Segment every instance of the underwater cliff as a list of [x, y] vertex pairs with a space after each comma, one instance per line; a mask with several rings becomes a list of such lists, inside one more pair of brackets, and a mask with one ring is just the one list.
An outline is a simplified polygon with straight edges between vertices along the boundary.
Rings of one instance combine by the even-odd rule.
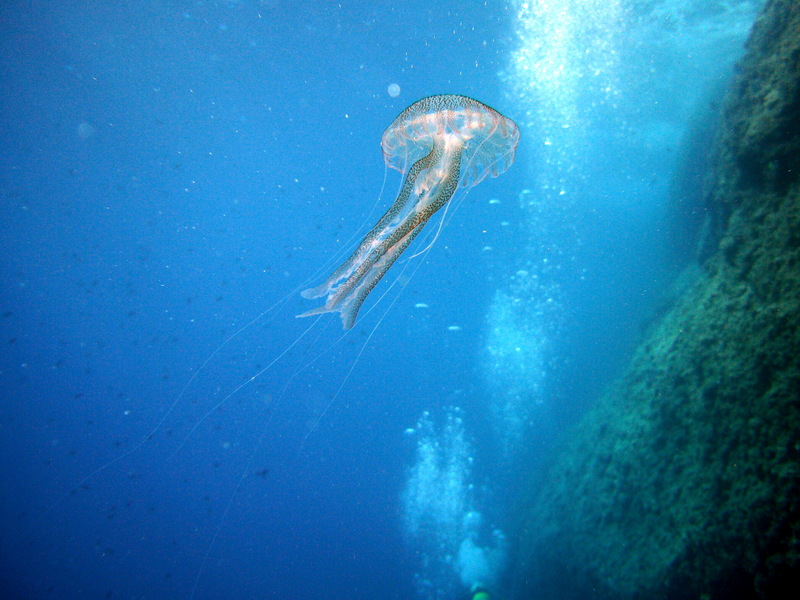
[[524, 503], [513, 585], [515, 598], [742, 599], [795, 597], [800, 580], [800, 199], [800, 7], [796, 0], [771, 0], [757, 19], [725, 100], [703, 190], [702, 209], [709, 217], [700, 268], [684, 280], [683, 292], [646, 330], [624, 375], [566, 437], [545, 475], [530, 483], [532, 491]]

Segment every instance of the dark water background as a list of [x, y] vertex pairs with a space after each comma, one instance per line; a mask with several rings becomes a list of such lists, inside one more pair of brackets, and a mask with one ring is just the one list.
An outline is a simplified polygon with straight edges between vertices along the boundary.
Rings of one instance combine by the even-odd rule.
[[[623, 11], [614, 103], [584, 93], [577, 104], [584, 126], [579, 170], [549, 165], [531, 103], [522, 101], [512, 61], [519, 41], [517, 6], [511, 3], [411, 2], [8, 2], [0, 11], [0, 173], [2, 252], [0, 323], [0, 511], [0, 584], [10, 598], [410, 598], [426, 570], [406, 531], [409, 506], [401, 499], [421, 442], [406, 432], [427, 409], [437, 422], [448, 406], [460, 406], [472, 454], [470, 483], [480, 489], [483, 516], [513, 540], [513, 501], [555, 437], [591, 403], [622, 365], [642, 322], [658, 308], [670, 281], [691, 260], [692, 250], [667, 234], [671, 226], [696, 234], [697, 207], [670, 214], [667, 200], [677, 166], [704, 160], [681, 141], [739, 55], [754, 3], [731, 15], [718, 6], [655, 2]], [[481, 182], [451, 214], [431, 252], [411, 260], [399, 283], [342, 339], [338, 317], [327, 315], [278, 362], [230, 397], [313, 324], [293, 316], [314, 306], [290, 292], [327, 276], [321, 269], [388, 206], [401, 182], [398, 173], [385, 176], [379, 144], [381, 133], [400, 111], [419, 98], [440, 92], [474, 96], [519, 122], [523, 133], [516, 164], [501, 178]], [[556, 292], [533, 300], [557, 305], [543, 326], [542, 390], [512, 460], [504, 457], [488, 404], [510, 385], [484, 365], [493, 296], [522, 270], [539, 270]], [[536, 219], [518, 201], [524, 190], [536, 197], [546, 169], [572, 192], [560, 205], [543, 192]], [[277, 307], [220, 348], [230, 336], [284, 298]], [[647, 31], [661, 30], [663, 43], [649, 43]], [[402, 89], [395, 99], [386, 92], [392, 82]], [[547, 11], [565, 3], [538, 2]]]

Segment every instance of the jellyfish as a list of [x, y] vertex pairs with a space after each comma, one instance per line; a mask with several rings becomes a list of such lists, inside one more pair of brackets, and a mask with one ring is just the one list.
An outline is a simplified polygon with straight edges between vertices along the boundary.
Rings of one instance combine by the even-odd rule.
[[308, 299], [325, 297], [325, 304], [297, 316], [304, 317], [331, 312], [340, 313], [344, 331], [353, 327], [362, 304], [378, 282], [421, 231], [432, 216], [450, 201], [457, 189], [475, 186], [488, 176], [495, 177], [505, 172], [513, 162], [519, 138], [519, 130], [514, 122], [493, 109], [471, 98], [458, 95], [438, 95], [421, 99], [404, 110], [385, 131], [382, 137], [382, 148], [385, 164], [406, 176], [395, 202], [363, 239], [351, 256], [320, 285], [303, 291], [301, 295]]

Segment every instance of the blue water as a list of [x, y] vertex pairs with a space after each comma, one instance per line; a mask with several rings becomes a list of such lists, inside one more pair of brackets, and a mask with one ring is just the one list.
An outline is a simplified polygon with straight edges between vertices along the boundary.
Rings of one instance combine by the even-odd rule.
[[[208, 2], [175, 0], [140, 3], [6, 2], [0, 11], [2, 255], [0, 320], [1, 582], [4, 598], [461, 598], [471, 583], [491, 583], [500, 595], [508, 578], [517, 500], [554, 439], [587, 408], [624, 364], [640, 327], [693, 253], [667, 236], [669, 183], [680, 162], [702, 161], [680, 145], [689, 123], [731, 70], [758, 2], [704, 10], [691, 2], [654, 2], [638, 12], [623, 3], [540, 1], [536, 19], [515, 3], [266, 1]], [[402, 179], [383, 165], [379, 136], [406, 105], [441, 92], [473, 96], [515, 120], [523, 131], [516, 163], [507, 173], [457, 197], [430, 252], [400, 261], [365, 303], [356, 327], [344, 337], [336, 314], [314, 321], [293, 316], [316, 306], [295, 292], [321, 282], [393, 200]], [[586, 47], [597, 56], [615, 56], [594, 74], [547, 82], [522, 50], [526, 37], [548, 40], [572, 69], [587, 69]], [[560, 22], [574, 36], [567, 46], [546, 26]], [[698, 219], [690, 210], [676, 221], [691, 231]]]

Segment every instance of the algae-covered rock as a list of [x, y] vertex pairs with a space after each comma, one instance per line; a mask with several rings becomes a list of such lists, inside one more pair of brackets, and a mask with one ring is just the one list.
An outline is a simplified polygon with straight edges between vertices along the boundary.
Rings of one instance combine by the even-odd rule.
[[709, 599], [794, 598], [800, 588], [800, 179], [800, 4], [794, 0], [769, 1], [755, 25], [724, 109], [713, 166], [708, 179], [708, 203], [724, 214], [724, 229], [718, 245], [694, 284], [643, 338], [625, 375], [571, 433], [545, 477], [536, 484], [522, 528], [514, 596], [518, 598]]

